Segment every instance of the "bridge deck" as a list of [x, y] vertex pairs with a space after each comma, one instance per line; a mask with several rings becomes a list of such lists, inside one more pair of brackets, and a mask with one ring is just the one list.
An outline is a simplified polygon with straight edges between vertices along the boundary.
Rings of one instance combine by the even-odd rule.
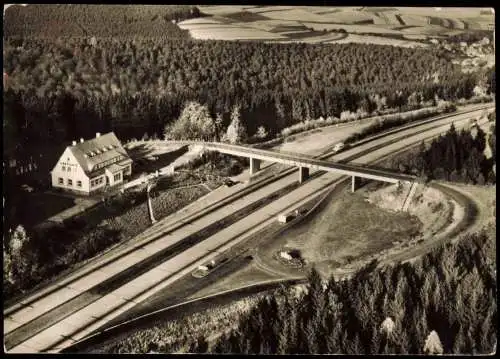
[[178, 143], [197, 145], [223, 153], [243, 157], [247, 157], [261, 160], [281, 163], [299, 167], [306, 167], [317, 170], [340, 173], [347, 175], [382, 181], [394, 183], [401, 181], [416, 181], [415, 176], [398, 173], [388, 170], [368, 168], [359, 165], [338, 163], [316, 159], [302, 155], [295, 155], [268, 150], [258, 149], [242, 146], [210, 142], [186, 141], [175, 141]]

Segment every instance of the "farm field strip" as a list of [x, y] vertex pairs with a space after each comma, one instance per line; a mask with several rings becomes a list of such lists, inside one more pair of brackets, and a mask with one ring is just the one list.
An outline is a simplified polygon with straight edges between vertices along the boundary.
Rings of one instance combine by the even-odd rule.
[[[344, 157], [346, 155], [348, 151], [345, 153], [344, 152]], [[196, 248], [194, 247], [193, 246], [190, 250], [194, 250], [192, 248]], [[199, 247], [195, 249], [197, 250], [201, 248], [199, 248]], [[341, 154], [343, 153], [339, 154], [339, 155], [343, 155]], [[204, 246], [206, 245], [204, 244], [203, 244]], [[356, 150], [355, 148], [354, 150]], [[468, 116], [467, 117], [468, 119]]]
[[390, 38], [386, 38], [377, 36], [369, 35], [365, 35], [349, 34], [346, 38], [336, 39], [331, 40], [325, 42], [330, 43], [361, 43], [383, 45], [389, 45], [407, 47], [426, 47], [429, 45], [409, 40], [402, 40]]

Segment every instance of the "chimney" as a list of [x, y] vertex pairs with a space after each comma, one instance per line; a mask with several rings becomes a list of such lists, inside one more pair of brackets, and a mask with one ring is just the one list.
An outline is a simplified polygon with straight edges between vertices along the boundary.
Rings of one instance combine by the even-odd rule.
[[100, 132], [97, 132], [96, 134], [96, 138], [100, 137], [101, 133], [100, 135]]
[[76, 141], [72, 141], [72, 146], [75, 146], [76, 145]]

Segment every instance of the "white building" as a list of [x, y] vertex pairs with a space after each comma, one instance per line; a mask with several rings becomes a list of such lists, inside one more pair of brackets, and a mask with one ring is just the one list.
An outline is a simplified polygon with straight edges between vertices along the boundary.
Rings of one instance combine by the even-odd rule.
[[113, 132], [111, 132], [101, 136], [98, 132], [95, 138], [85, 141], [81, 138], [79, 142], [73, 141], [72, 145], [67, 147], [51, 172], [52, 182], [53, 187], [88, 195], [118, 184], [122, 183], [124, 179], [131, 175], [131, 169], [132, 161], [118, 139]]

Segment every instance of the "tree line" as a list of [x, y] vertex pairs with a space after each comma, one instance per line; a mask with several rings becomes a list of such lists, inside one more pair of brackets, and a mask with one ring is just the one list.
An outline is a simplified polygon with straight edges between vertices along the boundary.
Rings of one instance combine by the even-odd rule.
[[352, 354], [484, 354], [493, 352], [496, 345], [496, 324], [497, 320], [495, 259], [494, 238], [490, 238], [485, 232], [465, 236], [456, 244], [447, 244], [427, 254], [415, 262], [377, 268], [377, 263], [373, 262], [353, 275], [350, 279], [338, 280], [332, 277], [326, 283], [314, 269], [309, 276], [307, 293], [298, 297], [289, 291], [281, 290], [261, 300], [248, 314], [241, 317], [237, 328], [223, 335], [209, 350], [203, 337], [199, 339], [200, 346], [193, 345], [192, 351], [199, 352], [265, 354], [323, 354], [327, 353]]
[[496, 183], [496, 176], [494, 167], [496, 163], [496, 142], [495, 125], [491, 124], [491, 130], [488, 135], [474, 122], [469, 129], [456, 130], [453, 123], [445, 134], [440, 136], [427, 146], [423, 141], [417, 150], [393, 159], [391, 166], [404, 172], [419, 175], [429, 179], [443, 180], [483, 185], [488, 183], [492, 184]]

